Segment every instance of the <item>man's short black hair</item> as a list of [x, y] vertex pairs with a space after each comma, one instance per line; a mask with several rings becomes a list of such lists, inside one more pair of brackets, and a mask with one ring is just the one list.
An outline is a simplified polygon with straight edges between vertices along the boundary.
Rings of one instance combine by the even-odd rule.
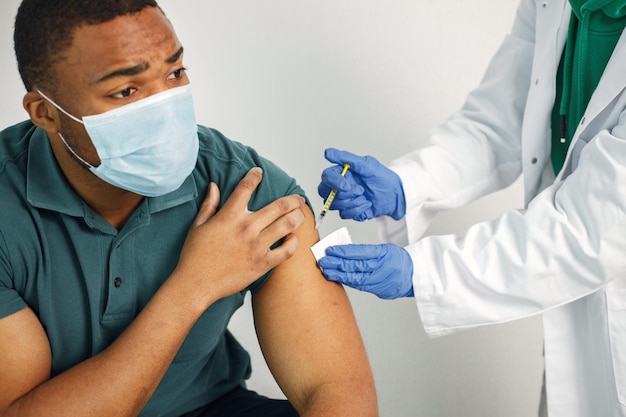
[[19, 71], [23, 82], [27, 90], [31, 91], [35, 88], [55, 89], [55, 75], [50, 73], [55, 62], [63, 58], [63, 52], [72, 45], [74, 30], [83, 25], [93, 25], [107, 22], [119, 16], [138, 13], [147, 7], [158, 7], [156, 0], [23, 0], [20, 6], [15, 20], [14, 35], [14, 45]]

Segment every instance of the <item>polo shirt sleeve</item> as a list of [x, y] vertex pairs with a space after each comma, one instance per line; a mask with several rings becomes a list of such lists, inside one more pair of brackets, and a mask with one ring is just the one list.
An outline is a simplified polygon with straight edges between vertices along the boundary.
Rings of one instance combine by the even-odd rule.
[[27, 306], [25, 302], [15, 289], [14, 284], [9, 252], [7, 242], [3, 235], [0, 231], [0, 319], [15, 313], [21, 310]]
[[[263, 178], [261, 183], [251, 198], [249, 206], [251, 210], [256, 211], [277, 199], [284, 196], [295, 194], [300, 195], [304, 197], [308, 206], [313, 210], [311, 204], [302, 188], [298, 185], [296, 181], [274, 163], [262, 157], [252, 148], [248, 148], [247, 158], [250, 162], [245, 164], [249, 169], [256, 165], [263, 169]], [[254, 293], [260, 289], [267, 280], [271, 274], [272, 269], [251, 285], [248, 289]]]

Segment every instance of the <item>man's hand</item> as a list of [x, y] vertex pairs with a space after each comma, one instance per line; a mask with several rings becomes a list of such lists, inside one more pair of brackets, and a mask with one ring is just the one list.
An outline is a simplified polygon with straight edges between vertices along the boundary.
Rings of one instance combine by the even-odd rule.
[[[245, 176], [221, 209], [217, 212], [221, 194], [216, 184], [212, 183], [208, 194], [187, 236], [175, 273], [193, 277], [196, 294], [211, 294], [211, 302], [241, 291], [266, 272], [293, 256], [296, 251], [298, 240], [292, 233], [304, 220], [302, 208], [305, 203], [304, 198], [298, 195], [286, 196], [275, 201], [256, 212], [250, 212], [247, 208], [250, 197], [261, 181], [262, 173], [261, 168], [253, 168]], [[282, 241], [278, 247], [270, 249], [277, 241]]]
[[[339, 210], [341, 218], [362, 221], [386, 215], [398, 220], [405, 216], [406, 208], [405, 198], [400, 177], [394, 172], [384, 166], [377, 160], [370, 156], [361, 157], [345, 151], [330, 148], [325, 151], [325, 158], [329, 161], [338, 164], [324, 170], [322, 174], [322, 180], [318, 187], [318, 194], [325, 200], [332, 190], [336, 189], [337, 193], [329, 209]], [[350, 168], [343, 177], [341, 172], [345, 163], [350, 164]]]
[[393, 299], [401, 297], [410, 297], [414, 295], [412, 282], [413, 264], [409, 254], [406, 250], [391, 244], [375, 245], [354, 245], [334, 245], [326, 249], [326, 256], [319, 259], [319, 264], [328, 280], [340, 282], [355, 289], [372, 293], [383, 299]]

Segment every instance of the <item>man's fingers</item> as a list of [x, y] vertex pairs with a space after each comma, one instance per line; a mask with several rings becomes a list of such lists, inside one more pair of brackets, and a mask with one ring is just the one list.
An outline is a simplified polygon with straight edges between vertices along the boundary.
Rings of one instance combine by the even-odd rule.
[[300, 206], [279, 217], [268, 225], [262, 232], [262, 240], [265, 241], [274, 242], [293, 232], [295, 230], [304, 222], [305, 216], [301, 206]]
[[215, 215], [219, 206], [220, 200], [220, 191], [216, 183], [211, 182], [209, 186], [209, 190], [207, 195], [201, 206], [199, 211], [194, 222], [194, 226], [198, 226], [207, 222], [211, 218]]
[[[305, 200], [302, 196], [295, 194], [283, 197], [276, 200], [257, 211], [253, 214], [261, 224], [265, 224], [264, 230], [282, 217], [297, 210], [301, 211], [302, 208], [305, 204]], [[288, 232], [292, 231], [300, 225], [302, 221], [299, 221], [297, 225], [292, 228], [290, 226]]]
[[292, 257], [296, 253], [298, 245], [298, 239], [296, 235], [292, 234], [287, 234], [289, 235], [284, 236], [280, 245], [270, 251], [266, 257], [269, 265], [271, 265], [269, 269], [273, 268], [284, 262]]
[[253, 193], [260, 183], [264, 174], [260, 167], [255, 167], [250, 169], [235, 189], [225, 204], [225, 207], [233, 205], [247, 208], [247, 205]]

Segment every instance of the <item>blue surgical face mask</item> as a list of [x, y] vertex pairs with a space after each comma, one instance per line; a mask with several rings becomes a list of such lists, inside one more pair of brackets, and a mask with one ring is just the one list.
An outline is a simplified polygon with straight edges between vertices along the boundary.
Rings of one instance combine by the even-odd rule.
[[199, 144], [190, 84], [156, 94], [135, 102], [100, 114], [78, 118], [68, 113], [40, 91], [41, 95], [58, 109], [72, 119], [83, 124], [97, 152], [101, 162], [97, 167], [90, 165], [73, 150], [59, 131], [59, 135], [66, 147], [97, 176], [105, 182], [140, 195], [151, 197], [163, 195], [178, 189], [193, 170], [197, 160]]

